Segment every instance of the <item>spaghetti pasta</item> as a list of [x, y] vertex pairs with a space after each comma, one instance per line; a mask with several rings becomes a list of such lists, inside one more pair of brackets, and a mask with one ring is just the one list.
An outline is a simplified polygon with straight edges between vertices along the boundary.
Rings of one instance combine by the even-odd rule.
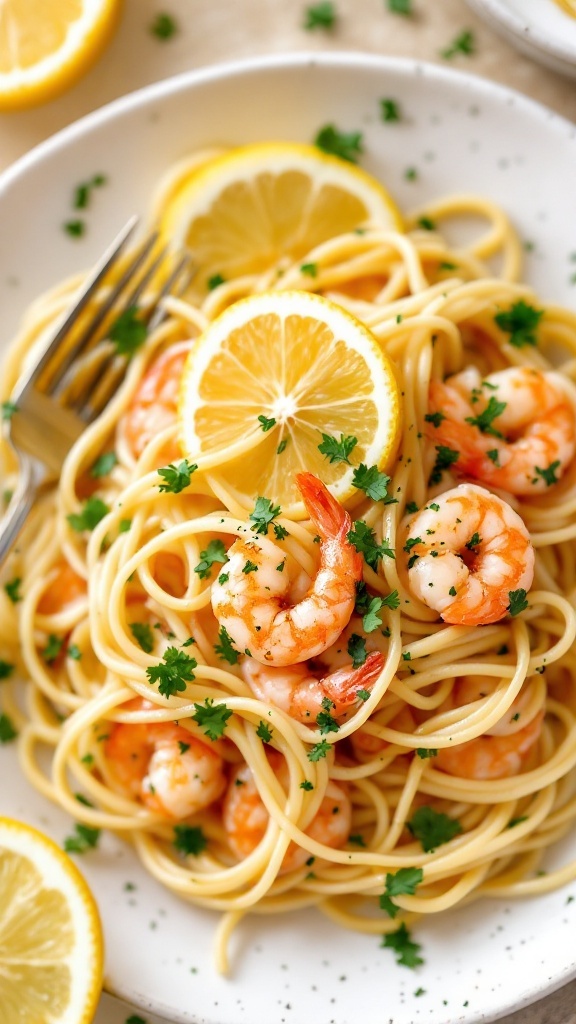
[[[515, 494], [474, 474], [472, 460], [459, 476], [458, 450], [434, 441], [451, 413], [430, 401], [430, 385], [474, 367], [481, 383], [508, 368], [524, 368], [544, 378], [552, 370], [571, 396], [576, 370], [576, 313], [541, 303], [519, 279], [521, 247], [502, 210], [479, 198], [456, 195], [414, 213], [404, 234], [372, 226], [329, 239], [281, 270], [219, 282], [209, 294], [166, 299], [166, 318], [135, 354], [119, 394], [71, 450], [57, 488], [44, 493], [7, 568], [5, 582], [20, 580], [17, 602], [4, 587], [0, 595], [0, 655], [10, 663], [19, 660], [28, 682], [26, 712], [22, 713], [12, 678], [4, 686], [4, 708], [21, 727], [19, 759], [32, 784], [87, 826], [112, 830], [129, 838], [149, 872], [184, 899], [221, 912], [215, 959], [226, 972], [228, 937], [245, 913], [280, 913], [312, 904], [341, 925], [371, 934], [393, 933], [400, 924], [486, 896], [516, 897], [544, 893], [576, 877], [576, 863], [540, 872], [546, 850], [574, 827], [576, 813], [576, 463], [572, 456], [557, 477], [553, 459], [533, 475], [547, 486]], [[225, 576], [229, 548], [253, 513], [225, 473], [248, 449], [237, 437], [215, 453], [180, 451], [176, 413], [179, 376], [196, 339], [230, 303], [248, 295], [289, 289], [319, 292], [367, 325], [395, 369], [404, 404], [400, 447], [389, 468], [388, 501], [363, 495], [353, 512], [374, 547], [363, 556], [345, 631], [303, 673], [323, 709], [309, 722], [270, 697], [279, 682], [263, 656], [256, 668], [265, 678], [259, 690], [247, 668], [254, 652], [239, 650], [211, 607], [212, 584]], [[451, 624], [410, 585], [410, 561], [422, 558], [417, 516], [462, 482], [476, 492], [487, 488], [524, 524], [534, 556], [534, 585], [508, 585], [503, 610], [490, 618]], [[3, 384], [5, 399], [34, 346], [73, 296], [77, 278], [36, 301], [5, 361]], [[282, 520], [283, 530], [270, 543], [309, 587], [318, 570], [317, 528], [309, 519]], [[481, 387], [467, 391], [468, 426], [488, 453], [505, 450], [497, 390]], [[334, 714], [329, 676], [364, 661], [378, 651], [375, 677], [354, 689], [355, 702]], [[470, 216], [486, 218], [489, 231], [465, 249], [449, 245], [438, 229], [445, 220]], [[169, 177], [154, 201], [157, 216], [190, 170], [184, 161]], [[473, 574], [480, 535], [459, 549], [461, 563]], [[158, 471], [167, 465], [186, 477], [174, 486]], [[8, 488], [14, 463], [3, 445]], [[92, 500], [94, 522], [82, 517]]]

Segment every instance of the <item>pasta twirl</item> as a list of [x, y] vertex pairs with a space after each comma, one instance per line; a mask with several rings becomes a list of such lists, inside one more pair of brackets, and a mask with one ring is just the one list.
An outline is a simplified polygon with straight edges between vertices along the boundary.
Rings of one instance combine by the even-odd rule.
[[[184, 899], [221, 912], [216, 957], [225, 971], [230, 932], [246, 913], [272, 914], [312, 905], [344, 926], [376, 935], [481, 896], [527, 896], [548, 891], [576, 877], [574, 862], [544, 874], [538, 869], [548, 848], [573, 828], [576, 811], [576, 466], [574, 454], [534, 466], [534, 491], [510, 493], [499, 479], [486, 482], [470, 459], [462, 471], [457, 464], [467, 429], [491, 466], [504, 466], [520, 430], [504, 428], [499, 374], [509, 369], [558, 378], [569, 405], [576, 371], [576, 314], [541, 302], [519, 279], [521, 247], [502, 212], [478, 197], [456, 196], [417, 211], [406, 234], [372, 226], [324, 241], [302, 258], [266, 273], [218, 282], [209, 294], [167, 299], [167, 317], [137, 352], [118, 396], [70, 452], [58, 487], [41, 498], [5, 577], [21, 580], [19, 602], [1, 592], [0, 639], [2, 657], [14, 662], [19, 645], [28, 687], [25, 721], [20, 714], [12, 681], [5, 685], [5, 709], [21, 723], [21, 766], [34, 785], [84, 823], [128, 836], [149, 872]], [[362, 577], [356, 581], [355, 608], [340, 636], [297, 678], [311, 686], [339, 671], [360, 671], [353, 699], [343, 710], [324, 692], [315, 718], [289, 712], [247, 673], [252, 651], [239, 648], [212, 611], [213, 581], [227, 579], [230, 545], [250, 524], [254, 508], [229, 481], [242, 479], [241, 460], [266, 440], [266, 426], [248, 443], [231, 435], [229, 446], [209, 455], [179, 450], [176, 410], [179, 378], [199, 335], [234, 300], [260, 292], [289, 289], [320, 292], [368, 326], [394, 367], [403, 402], [401, 441], [382, 495], [359, 490], [351, 511]], [[534, 584], [507, 587], [503, 609], [491, 619], [446, 621], [412, 586], [410, 574], [426, 545], [410, 526], [423, 511], [444, 508], [440, 496], [461, 485], [489, 489], [523, 521], [534, 555]], [[322, 545], [311, 518], [288, 519], [270, 515], [281, 528], [269, 541], [281, 551], [288, 571], [304, 574], [304, 591], [317, 574]], [[70, 281], [32, 306], [5, 362], [6, 396], [34, 343], [67, 304], [78, 281]], [[490, 230], [466, 250], [449, 246], [439, 231], [443, 220], [473, 214], [487, 218]], [[447, 398], [431, 399], [435, 384], [455, 387], [465, 410], [450, 442]], [[461, 563], [474, 572], [483, 526], [460, 548]], [[157, 215], [188, 171], [182, 164], [156, 198]], [[431, 535], [426, 542], [429, 556], [444, 554]], [[439, 579], [432, 561], [427, 586]], [[502, 265], [500, 277], [489, 267], [496, 258]], [[378, 670], [362, 677], [366, 661]], [[91, 802], [78, 804], [77, 790]]]

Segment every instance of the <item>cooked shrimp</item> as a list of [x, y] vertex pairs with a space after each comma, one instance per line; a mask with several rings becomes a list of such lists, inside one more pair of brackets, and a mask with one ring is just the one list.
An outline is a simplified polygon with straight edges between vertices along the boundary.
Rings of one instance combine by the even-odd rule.
[[[190, 341], [173, 344], [150, 364], [141, 381], [121, 422], [121, 429], [134, 456], [138, 458], [150, 440], [176, 421], [176, 416], [180, 383], [185, 362], [190, 350]], [[182, 455], [174, 444], [174, 451], [166, 454], [176, 458]]]
[[545, 491], [562, 477], [576, 455], [576, 387], [556, 372], [545, 372], [529, 367], [511, 367], [483, 378], [476, 367], [471, 366], [443, 382], [432, 380], [429, 395], [431, 428], [428, 435], [437, 443], [460, 453], [452, 468], [457, 474], [469, 476], [517, 495], [529, 495]]
[[68, 562], [61, 560], [53, 568], [49, 577], [49, 585], [40, 598], [37, 609], [40, 614], [47, 615], [54, 615], [69, 607], [77, 601], [87, 596], [87, 582], [75, 572]]
[[[238, 767], [231, 778], [223, 805], [223, 822], [230, 846], [237, 857], [243, 859], [253, 852], [264, 836], [269, 820], [269, 815], [256, 786], [252, 772], [247, 764]], [[333, 848], [341, 847], [347, 841], [351, 828], [351, 802], [345, 788], [330, 780], [317, 814], [306, 830], [306, 835], [318, 842]], [[291, 842], [287, 850], [280, 871], [280, 875], [301, 868], [311, 855], [304, 849]], [[285, 759], [279, 752], [269, 749], [267, 755], [274, 772], [284, 789], [288, 791], [289, 779], [288, 770]]]
[[289, 666], [264, 665], [252, 658], [244, 659], [241, 667], [243, 676], [258, 699], [272, 704], [300, 722], [314, 724], [319, 713], [328, 709], [331, 716], [340, 721], [355, 707], [364, 699], [372, 688], [384, 665], [384, 657], [379, 651], [373, 651], [367, 657], [363, 665], [355, 668], [350, 664], [324, 676], [315, 672], [309, 662], [299, 663]]
[[534, 568], [534, 552], [526, 526], [518, 514], [499, 497], [476, 485], [463, 484], [438, 496], [424, 508], [405, 521], [408, 583], [412, 593], [430, 608], [438, 612], [446, 623], [464, 625], [478, 625], [496, 622], [506, 614], [511, 599], [510, 592], [530, 589]]
[[[503, 717], [480, 737], [462, 744], [439, 749], [433, 765], [450, 774], [466, 778], [482, 780], [510, 777], [521, 773], [528, 755], [540, 738], [544, 713], [542, 709], [526, 724], [522, 726], [522, 718], [529, 700], [529, 689], [521, 691]], [[456, 681], [450, 703], [451, 707], [462, 706], [492, 693], [498, 682], [490, 677], [471, 677]]]
[[[194, 737], [183, 727], [170, 722], [158, 723], [115, 723], [111, 728], [104, 750], [112, 774], [126, 791], [153, 811], [171, 819], [184, 819], [210, 805], [221, 796], [226, 786], [226, 778], [223, 767], [223, 760], [212, 747]], [[125, 705], [125, 709], [138, 710], [152, 709], [154, 705], [146, 700], [134, 700]]]
[[362, 576], [362, 559], [347, 537], [351, 524], [350, 517], [319, 479], [308, 472], [297, 475], [298, 485], [311, 520], [321, 539], [319, 570], [303, 597], [294, 603], [294, 586], [286, 567], [285, 552], [266, 537], [236, 539], [229, 550], [225, 579], [212, 583], [212, 609], [221, 626], [226, 628], [239, 650], [248, 650], [257, 661], [278, 666], [292, 665], [310, 659], [324, 651], [334, 643], [348, 622], [354, 609], [356, 592], [355, 584]]

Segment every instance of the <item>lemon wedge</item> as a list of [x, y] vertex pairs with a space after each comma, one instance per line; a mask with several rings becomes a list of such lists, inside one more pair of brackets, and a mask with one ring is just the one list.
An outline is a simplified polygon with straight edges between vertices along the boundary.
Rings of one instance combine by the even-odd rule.
[[97, 907], [84, 879], [67, 855], [42, 833], [17, 821], [0, 817], [0, 1018], [3, 1024], [91, 1024], [101, 989], [102, 973], [102, 937]]
[[50, 100], [63, 91], [85, 72], [99, 56], [114, 30], [120, 10], [120, 0], [3, 0], [0, 4], [0, 110], [20, 109]]
[[[209, 467], [250, 506], [257, 496], [264, 496], [281, 505], [284, 514], [299, 518], [305, 514], [294, 479], [296, 472], [309, 471], [318, 475], [341, 502], [359, 493], [352, 483], [354, 467], [361, 463], [386, 468], [395, 453], [399, 434], [399, 395], [393, 369], [369, 330], [341, 307], [314, 293], [287, 290], [257, 294], [236, 302], [211, 324], [192, 349], [182, 376], [179, 405], [180, 435], [184, 453], [192, 458], [207, 452]], [[331, 461], [319, 450], [323, 433], [340, 441], [341, 436], [356, 438], [351, 462]]]
[[351, 163], [324, 153], [313, 146], [294, 143], [262, 143], [236, 148], [196, 169], [180, 184], [165, 208], [162, 220], [162, 231], [177, 247], [186, 246], [192, 251], [196, 273], [194, 286], [199, 292], [206, 291], [211, 280], [228, 280], [246, 274], [257, 274], [273, 268], [284, 256], [296, 260], [303, 257], [314, 247], [330, 238], [352, 230], [369, 221], [388, 229], [402, 230], [402, 218], [393, 200], [376, 179]]

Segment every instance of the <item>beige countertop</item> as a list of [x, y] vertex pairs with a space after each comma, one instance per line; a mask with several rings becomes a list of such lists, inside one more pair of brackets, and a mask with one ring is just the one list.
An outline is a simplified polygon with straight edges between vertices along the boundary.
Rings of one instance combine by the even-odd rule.
[[[334, 0], [339, 22], [333, 30], [304, 31], [304, 8], [313, 0], [126, 0], [119, 31], [99, 62], [83, 80], [61, 98], [32, 111], [0, 115], [0, 171], [58, 129], [118, 96], [170, 75], [231, 59], [298, 50], [347, 50], [408, 57], [443, 63], [440, 53], [464, 28], [474, 33], [475, 54], [456, 56], [451, 65], [515, 88], [576, 122], [576, 84], [522, 57], [472, 13], [463, 0], [413, 0], [414, 18], [405, 18], [389, 13], [384, 0]], [[576, 1024], [576, 981], [546, 999], [502, 1019], [502, 1024]], [[123, 1024], [134, 1010], [104, 995], [95, 1024]], [[172, 14], [180, 29], [171, 40], [160, 42], [150, 31], [150, 23], [159, 11]], [[154, 1018], [140, 1010], [137, 1014], [151, 1024]]]

